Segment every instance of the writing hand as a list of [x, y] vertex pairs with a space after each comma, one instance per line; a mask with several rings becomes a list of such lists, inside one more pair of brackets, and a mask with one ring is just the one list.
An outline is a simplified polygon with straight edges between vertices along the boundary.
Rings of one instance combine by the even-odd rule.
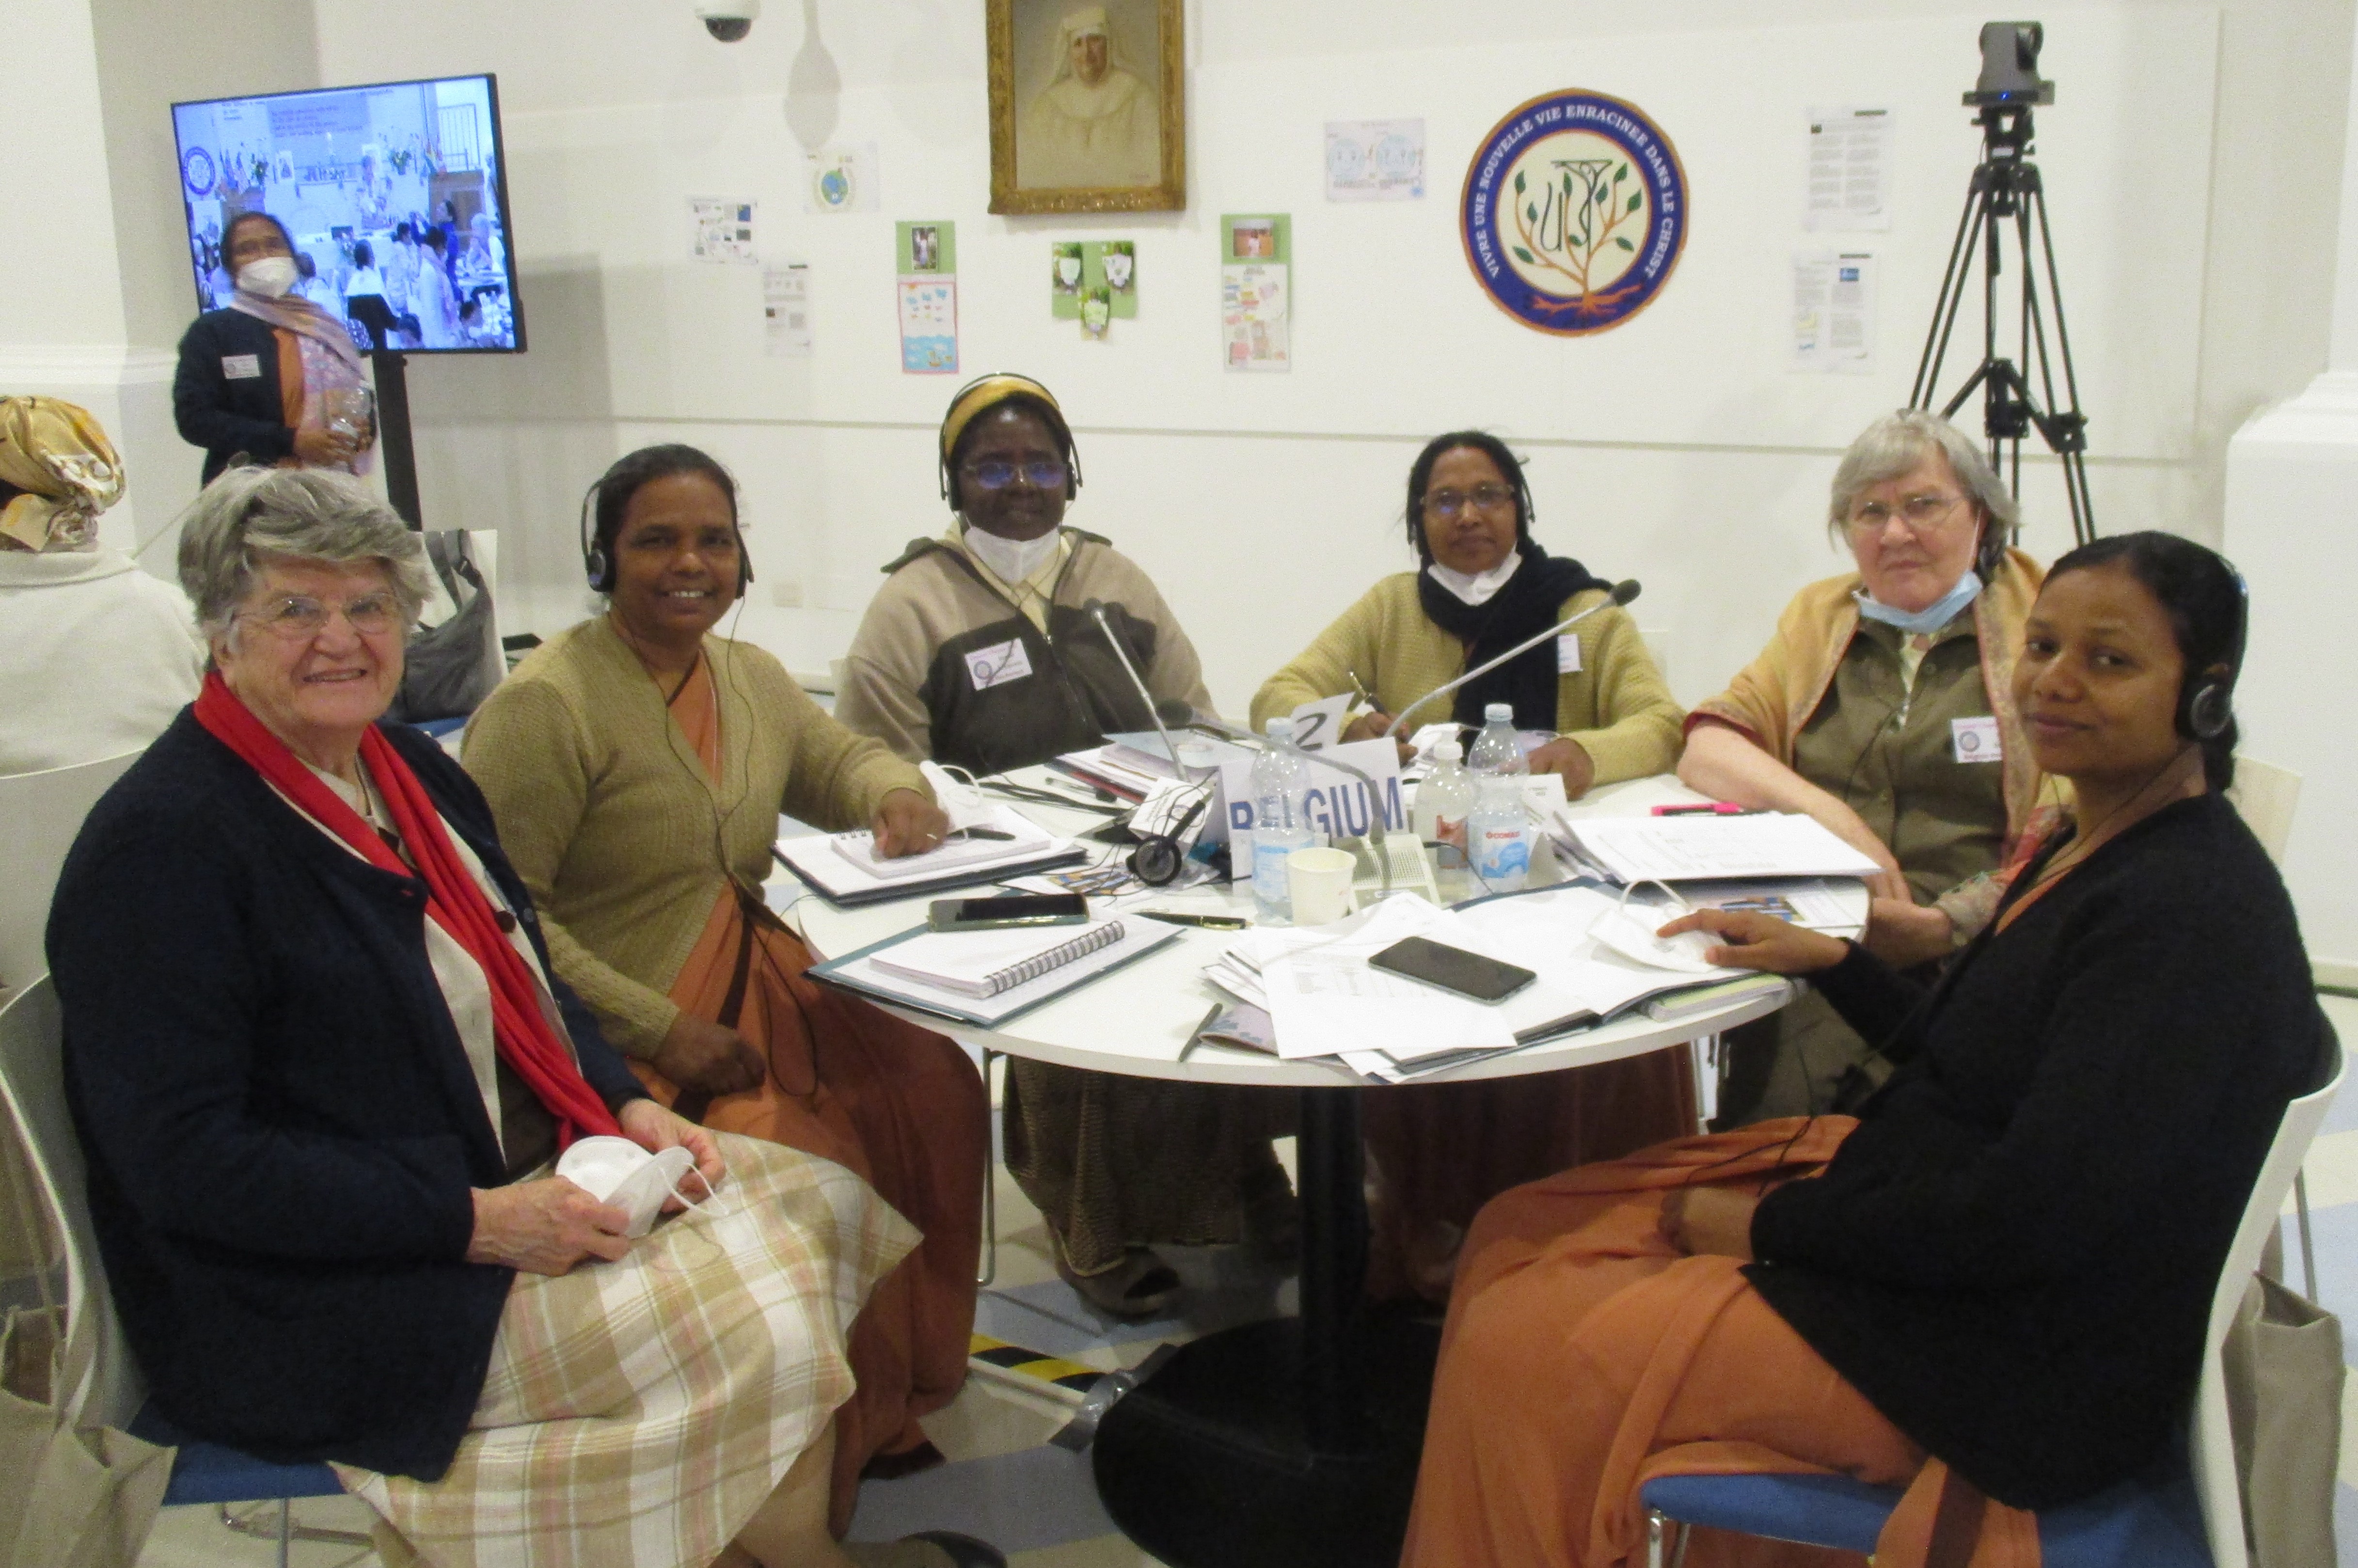
[[883, 797], [871, 823], [877, 854], [883, 859], [898, 858], [930, 850], [939, 846], [949, 831], [949, 818], [937, 806], [914, 790], [903, 788], [892, 791]]

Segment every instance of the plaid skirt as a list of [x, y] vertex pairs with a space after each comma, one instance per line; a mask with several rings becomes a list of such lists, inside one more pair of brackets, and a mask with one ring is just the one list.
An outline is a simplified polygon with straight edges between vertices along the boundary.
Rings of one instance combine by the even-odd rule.
[[747, 1522], [855, 1387], [844, 1348], [850, 1325], [873, 1287], [918, 1241], [917, 1232], [849, 1170], [787, 1147], [718, 1133], [730, 1174], [709, 1208], [669, 1218], [619, 1262], [590, 1261], [557, 1278], [519, 1272], [503, 1311], [481, 1396], [449, 1471], [435, 1483], [338, 1465], [341, 1480], [381, 1516], [375, 1537], [387, 1568], [422, 1563], [435, 1568], [705, 1568]]

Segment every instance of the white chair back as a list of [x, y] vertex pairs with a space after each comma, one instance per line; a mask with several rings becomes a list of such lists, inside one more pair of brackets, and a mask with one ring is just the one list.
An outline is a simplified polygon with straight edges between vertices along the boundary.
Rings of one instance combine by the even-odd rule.
[[2280, 871], [2283, 865], [2303, 776], [2288, 769], [2239, 754], [2234, 758], [2235, 778], [2226, 795]]
[[2215, 1568], [2248, 1568], [2244, 1519], [2228, 1411], [2223, 1357], [2225, 1338], [2294, 1179], [2342, 1082], [2345, 1066], [2344, 1054], [2330, 1025], [2320, 1024], [2327, 1035], [2327, 1054], [2318, 1086], [2288, 1106], [2228, 1254], [2214, 1296], [2190, 1430], [2190, 1458]]
[[74, 1425], [128, 1428], [145, 1398], [145, 1385], [120, 1326], [99, 1256], [87, 1201], [85, 1166], [66, 1102], [62, 1060], [62, 1014], [47, 974], [0, 1006], [0, 1098], [31, 1168], [35, 1196], [47, 1202], [61, 1230], [65, 1255], [67, 1319], [64, 1395], [59, 1406]]
[[92, 807], [141, 753], [135, 751], [91, 762], [0, 778], [0, 987], [24, 988], [48, 971], [43, 938], [53, 890], [67, 853]]

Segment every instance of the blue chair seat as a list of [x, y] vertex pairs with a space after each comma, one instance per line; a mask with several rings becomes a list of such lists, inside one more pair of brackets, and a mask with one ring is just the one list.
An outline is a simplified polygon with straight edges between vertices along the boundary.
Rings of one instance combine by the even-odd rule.
[[189, 1437], [157, 1411], [152, 1400], [145, 1404], [128, 1429], [132, 1435], [153, 1444], [174, 1446], [178, 1450], [164, 1502], [166, 1506], [194, 1504], [241, 1504], [258, 1500], [338, 1496], [343, 1489], [333, 1471], [325, 1464], [276, 1464], [217, 1444]]
[[[1641, 1489], [1642, 1505], [1681, 1523], [1864, 1553], [1871, 1552], [1902, 1492], [1837, 1476], [1808, 1475], [1660, 1476]], [[2190, 1475], [2181, 1461], [2159, 1476], [2125, 1482], [2076, 1503], [2039, 1513], [2038, 1523], [2044, 1568], [2214, 1568]]]

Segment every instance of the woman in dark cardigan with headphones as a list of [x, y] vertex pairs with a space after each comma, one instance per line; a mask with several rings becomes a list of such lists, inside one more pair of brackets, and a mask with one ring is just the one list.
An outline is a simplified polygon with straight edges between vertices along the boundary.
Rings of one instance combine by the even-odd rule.
[[811, 955], [762, 902], [780, 811], [828, 828], [871, 827], [887, 856], [931, 849], [948, 827], [917, 769], [827, 717], [764, 650], [711, 633], [749, 578], [731, 476], [705, 452], [671, 444], [620, 459], [594, 487], [585, 566], [609, 608], [536, 648], [473, 716], [462, 760], [487, 796], [510, 858], [540, 909], [556, 969], [585, 1000], [650, 1093], [705, 1126], [778, 1141], [850, 1167], [924, 1233], [924, 1244], [882, 1281], [851, 1328], [849, 1352], [860, 1390], [838, 1414], [833, 1519], [847, 1526], [863, 1466], [896, 1472], [934, 1457], [916, 1418], [948, 1403], [963, 1382], [975, 1301], [989, 1108], [979, 1075], [954, 1042], [805, 979]]
[[2059, 559], [2029, 612], [2010, 691], [2039, 766], [2074, 784], [2074, 816], [2010, 878], [1989, 926], [1926, 989], [1853, 945], [1758, 914], [1700, 911], [1663, 928], [1714, 933], [1713, 961], [1809, 978], [1898, 1067], [1855, 1117], [1790, 1118], [1650, 1149], [1503, 1194], [1476, 1221], [1450, 1304], [1405, 1565], [1622, 1562], [1643, 1551], [1639, 1487], [1656, 1474], [1828, 1471], [1907, 1490], [1875, 1553], [1889, 1568], [1938, 1561], [2010, 1568], [2039, 1561], [2035, 1510], [2068, 1504], [2140, 1474], [2169, 1453], [2199, 1372], [2212, 1291], [2288, 1100], [2317, 1087], [2331, 1049], [2289, 898], [2267, 856], [2225, 798], [2235, 738], [2230, 698], [2244, 646], [2243, 585], [2213, 553], [2175, 536], [2147, 532], [2104, 539]]

